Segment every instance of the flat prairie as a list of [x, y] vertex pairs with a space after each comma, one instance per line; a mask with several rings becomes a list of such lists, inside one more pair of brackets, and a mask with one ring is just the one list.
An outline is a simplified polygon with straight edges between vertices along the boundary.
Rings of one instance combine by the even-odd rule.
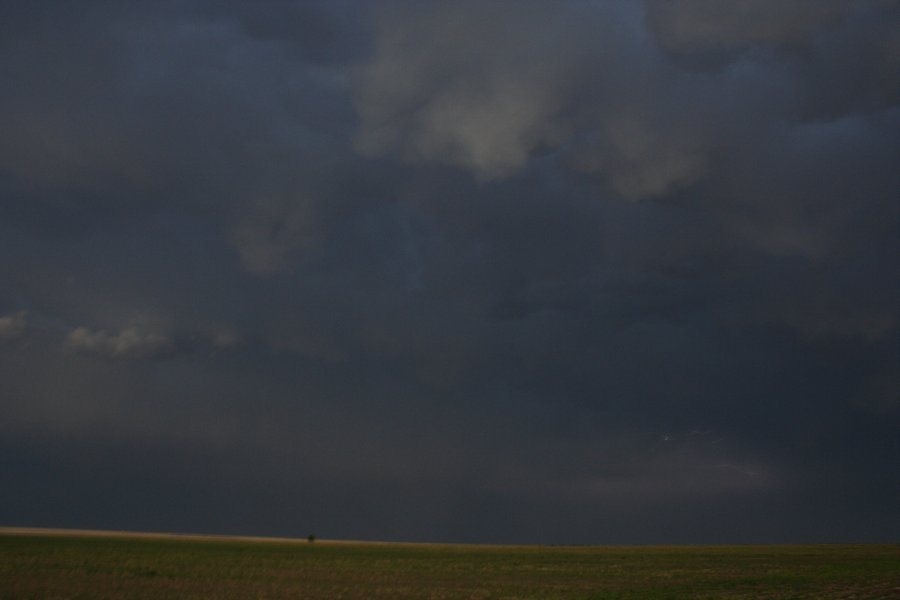
[[900, 545], [592, 546], [508, 546], [417, 544], [294, 540], [287, 539], [0, 528], [0, 599], [99, 599], [122, 600], [158, 598], [233, 599], [506, 599], [900, 599]]

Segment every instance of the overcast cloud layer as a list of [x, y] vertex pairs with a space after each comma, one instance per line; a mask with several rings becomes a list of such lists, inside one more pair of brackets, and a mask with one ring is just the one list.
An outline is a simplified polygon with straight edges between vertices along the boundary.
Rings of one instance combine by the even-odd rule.
[[0, 2], [0, 490], [0, 524], [436, 541], [563, 543], [899, 541], [900, 529], [900, 3], [896, 0], [551, 0], [422, 2], [288, 1], [95, 2]]

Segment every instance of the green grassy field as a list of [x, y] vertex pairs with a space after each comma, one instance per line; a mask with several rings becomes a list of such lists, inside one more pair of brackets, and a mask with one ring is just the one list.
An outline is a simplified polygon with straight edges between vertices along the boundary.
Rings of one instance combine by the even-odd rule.
[[15, 533], [0, 531], [0, 599], [106, 598], [111, 599], [180, 598], [215, 599], [280, 598], [360, 599], [365, 598], [493, 599], [760, 598], [900, 598], [900, 545], [611, 547], [478, 546], [383, 544], [163, 536]]

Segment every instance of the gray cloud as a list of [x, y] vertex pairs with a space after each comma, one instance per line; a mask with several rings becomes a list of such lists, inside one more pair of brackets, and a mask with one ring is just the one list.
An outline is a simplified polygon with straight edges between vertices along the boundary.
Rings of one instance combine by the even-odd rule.
[[437, 162], [470, 168], [484, 178], [504, 177], [520, 168], [539, 145], [557, 146], [571, 135], [569, 123], [560, 115], [566, 98], [559, 92], [567, 84], [565, 67], [579, 59], [579, 48], [570, 42], [568, 29], [574, 22], [548, 5], [528, 2], [515, 11], [512, 22], [504, 4], [480, 5], [467, 2], [414, 8], [405, 3], [382, 16], [374, 59], [363, 70], [358, 104], [363, 124], [355, 143], [363, 153], [375, 155], [394, 151], [411, 160]]
[[230, 239], [239, 253], [242, 267], [253, 273], [271, 273], [282, 269], [290, 262], [292, 253], [310, 241], [314, 231], [308, 202], [260, 201], [251, 213], [237, 224], [231, 234]]
[[[205, 0], [191, 3], [55, 3], [52, 10], [17, 4], [0, 24], [0, 126], [0, 305], [0, 396], [6, 404], [0, 431], [0, 485], [21, 491], [0, 501], [3, 522], [287, 534], [431, 540], [584, 542], [876, 541], [897, 528], [894, 482], [898, 329], [900, 90], [896, 84], [898, 11], [893, 2], [641, 2], [238, 2]], [[41, 502], [54, 489], [67, 489], [67, 506]]]
[[[652, 37], [642, 30], [642, 13], [632, 4], [534, 3], [519, 6], [512, 22], [503, 3], [485, 7], [464, 3], [413, 8], [401, 2], [383, 13], [373, 57], [362, 69], [356, 101], [362, 122], [355, 141], [357, 149], [365, 155], [397, 156], [414, 164], [429, 163], [462, 167], [484, 181], [508, 178], [543, 156], [561, 157], [564, 164], [595, 177], [628, 199], [656, 198], [698, 182], [714, 167], [719, 152], [737, 150], [740, 137], [757, 134], [756, 128], [771, 119], [793, 119], [792, 114], [821, 91], [799, 87], [779, 62], [752, 57], [720, 78], [681, 70], [660, 53]], [[669, 25], [692, 7], [670, 4], [650, 6], [651, 21]], [[741, 111], [747, 114], [744, 123], [732, 118]], [[820, 53], [831, 52], [823, 41]], [[730, 19], [735, 11], [723, 11]]]
[[759, 44], [778, 45], [807, 41], [820, 31], [860, 7], [854, 4], [890, 4], [893, 0], [858, 3], [849, 3], [842, 0], [797, 0], [790, 2], [780, 2], [773, 0], [739, 0], [726, 7], [712, 0], [644, 0], [649, 25], [665, 48], [678, 51], [743, 48]]
[[663, 195], [673, 188], [689, 184], [703, 177], [708, 167], [706, 143], [692, 135], [674, 131], [661, 131], [645, 119], [638, 116], [623, 114], [609, 116], [603, 124], [603, 136], [585, 146], [573, 159], [577, 169], [590, 173], [609, 174], [612, 186], [616, 192], [629, 199], [638, 199]]
[[222, 350], [233, 349], [241, 343], [241, 336], [231, 328], [227, 327], [211, 327], [202, 333], [202, 336], [208, 339], [213, 348]]
[[[609, 178], [615, 191], [634, 199], [665, 193], [672, 186], [689, 183], [701, 176], [706, 163], [702, 138], [688, 136], [677, 113], [662, 114], [653, 96], [645, 95], [647, 83], [660, 75], [662, 66], [644, 38], [626, 35], [639, 26], [639, 14], [631, 4], [530, 3], [518, 6], [511, 21], [507, 4], [480, 5], [465, 3], [391, 11], [382, 19], [375, 55], [362, 73], [358, 103], [363, 125], [356, 139], [357, 148], [366, 155], [397, 154], [411, 161], [453, 165], [468, 169], [484, 180], [507, 177], [522, 169], [533, 156], [573, 148], [578, 168]], [[656, 82], [664, 87], [656, 93], [666, 94], [671, 84], [663, 78]]]
[[28, 313], [24, 310], [20, 310], [0, 317], [0, 340], [6, 340], [18, 338], [25, 334], [28, 323]]

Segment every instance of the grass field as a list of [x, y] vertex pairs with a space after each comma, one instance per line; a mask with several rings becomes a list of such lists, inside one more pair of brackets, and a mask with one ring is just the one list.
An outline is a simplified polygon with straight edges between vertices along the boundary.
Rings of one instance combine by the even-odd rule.
[[900, 598], [900, 545], [609, 547], [485, 546], [429, 545], [247, 539], [155, 535], [101, 534], [0, 530], [0, 599], [140, 599], [155, 598], [240, 599], [296, 598], [347, 599], [380, 598], [469, 599], [788, 598], [819, 599]]

